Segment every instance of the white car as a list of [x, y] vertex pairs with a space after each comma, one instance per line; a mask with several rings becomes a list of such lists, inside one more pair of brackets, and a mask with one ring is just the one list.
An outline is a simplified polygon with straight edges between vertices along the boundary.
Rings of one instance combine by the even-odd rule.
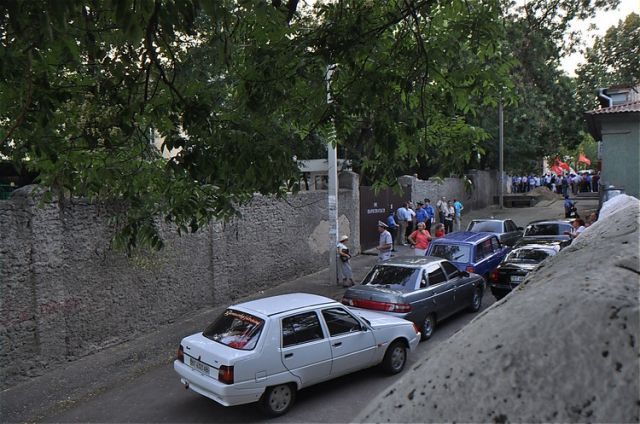
[[203, 332], [186, 337], [181, 341], [174, 367], [185, 387], [226, 406], [259, 402], [265, 413], [274, 416], [285, 414], [295, 402], [296, 390], [378, 364], [389, 373], [399, 373], [405, 366], [408, 350], [414, 350], [419, 343], [420, 333], [415, 324], [403, 319], [367, 310], [351, 309], [329, 298], [305, 293], [294, 293], [255, 300], [229, 307], [224, 313]]

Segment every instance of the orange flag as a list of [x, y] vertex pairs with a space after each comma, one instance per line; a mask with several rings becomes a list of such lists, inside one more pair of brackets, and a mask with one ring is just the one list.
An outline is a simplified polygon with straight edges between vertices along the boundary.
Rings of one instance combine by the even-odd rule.
[[577, 161], [580, 162], [587, 164], [585, 165], [590, 165], [591, 163], [591, 161], [582, 153], [580, 153]]

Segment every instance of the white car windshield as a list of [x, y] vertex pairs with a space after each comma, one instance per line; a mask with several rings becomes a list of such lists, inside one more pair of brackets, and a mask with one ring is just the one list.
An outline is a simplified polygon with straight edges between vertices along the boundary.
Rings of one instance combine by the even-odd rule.
[[220, 317], [203, 332], [204, 336], [212, 340], [235, 349], [246, 350], [250, 350], [254, 349], [261, 333], [264, 324], [263, 320], [252, 315], [231, 309], [227, 309]]

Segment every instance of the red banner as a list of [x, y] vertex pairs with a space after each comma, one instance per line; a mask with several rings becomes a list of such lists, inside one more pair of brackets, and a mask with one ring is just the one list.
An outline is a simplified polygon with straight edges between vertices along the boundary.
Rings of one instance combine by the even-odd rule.
[[591, 165], [591, 161], [582, 153], [580, 153], [578, 158], [577, 161], [583, 163], [584, 163], [587, 165]]
[[558, 158], [556, 158], [554, 165], [554, 166], [558, 167], [567, 171], [570, 171], [570, 169], [569, 165], [563, 162]]

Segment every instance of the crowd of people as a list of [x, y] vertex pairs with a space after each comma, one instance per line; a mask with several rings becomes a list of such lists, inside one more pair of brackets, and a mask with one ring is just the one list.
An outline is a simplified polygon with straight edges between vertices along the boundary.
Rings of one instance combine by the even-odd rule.
[[575, 195], [579, 192], [597, 192], [600, 176], [600, 172], [594, 173], [585, 171], [576, 173], [570, 172], [566, 172], [560, 176], [553, 173], [548, 173], [540, 176], [536, 175], [516, 175], [508, 177], [507, 182], [507, 192], [512, 193], [526, 193], [538, 187], [545, 186], [553, 192], [564, 195], [571, 193]]
[[[395, 211], [391, 209], [385, 221], [378, 221], [379, 242], [376, 247], [379, 261], [387, 260], [395, 250], [396, 241], [403, 246], [409, 245], [414, 251], [415, 256], [424, 256], [432, 239], [442, 237], [451, 232], [461, 230], [461, 213], [465, 206], [457, 199], [448, 200], [443, 196], [436, 202], [435, 207], [431, 204], [431, 200], [427, 198], [417, 203], [415, 209], [411, 202], [405, 202]], [[559, 177], [549, 174], [539, 177], [513, 177], [513, 186], [517, 192], [526, 192], [537, 186], [549, 184], [552, 191], [564, 194], [565, 200], [565, 216], [575, 218], [572, 223], [572, 229], [568, 234], [572, 239], [578, 237], [582, 231], [597, 220], [597, 214], [593, 213], [584, 220], [578, 216], [574, 205], [569, 199], [568, 190], [593, 190], [594, 183], [597, 191], [598, 173], [591, 178], [584, 177], [576, 178], [576, 174], [567, 174]], [[337, 245], [338, 273], [344, 287], [348, 287], [354, 284], [352, 271], [349, 261], [351, 257], [347, 245], [348, 237], [344, 234]]]
[[385, 221], [378, 221], [378, 229], [380, 237], [377, 248], [380, 260], [388, 259], [395, 250], [395, 243], [404, 246], [409, 245], [417, 256], [424, 256], [430, 241], [434, 238], [442, 237], [448, 233], [461, 230], [461, 215], [464, 208], [462, 202], [457, 199], [448, 200], [443, 196], [436, 202], [435, 206], [431, 204], [431, 200], [427, 198], [417, 202], [415, 208], [412, 202], [405, 202], [395, 211], [391, 209]]

